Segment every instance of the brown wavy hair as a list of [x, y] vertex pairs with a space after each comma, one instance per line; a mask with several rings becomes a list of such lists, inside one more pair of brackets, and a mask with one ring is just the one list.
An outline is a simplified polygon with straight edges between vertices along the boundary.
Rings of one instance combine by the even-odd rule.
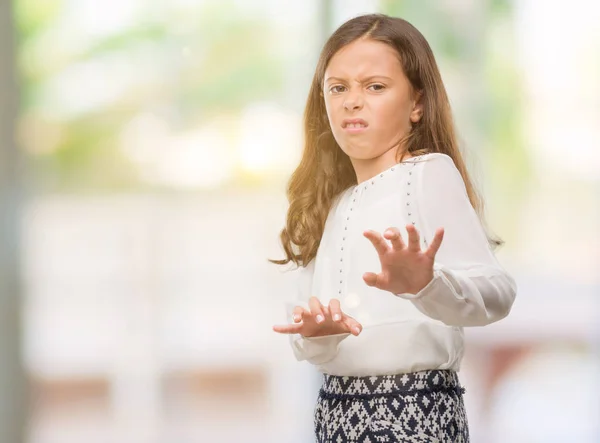
[[[405, 20], [380, 14], [370, 14], [356, 17], [342, 24], [332, 35], [325, 44], [320, 55], [310, 89], [304, 113], [304, 148], [300, 163], [290, 178], [287, 188], [287, 196], [289, 204], [285, 226], [280, 233], [280, 240], [287, 258], [280, 260], [268, 260], [273, 263], [283, 265], [292, 262], [299, 266], [305, 266], [315, 258], [328, 214], [335, 199], [341, 192], [358, 182], [349, 157], [342, 150], [334, 139], [327, 116], [322, 89], [326, 69], [333, 55], [343, 47], [357, 40], [366, 38], [387, 44], [396, 50], [404, 72], [414, 91], [420, 92], [423, 106], [423, 116], [406, 137], [399, 142], [396, 157], [398, 162], [402, 161], [407, 153], [414, 156], [430, 153], [444, 153], [452, 158], [464, 181], [469, 199], [484, 225], [483, 202], [473, 185], [468, 173], [456, 139], [450, 104], [432, 50], [424, 37], [415, 27]], [[502, 245], [502, 240], [487, 235], [491, 248]]]

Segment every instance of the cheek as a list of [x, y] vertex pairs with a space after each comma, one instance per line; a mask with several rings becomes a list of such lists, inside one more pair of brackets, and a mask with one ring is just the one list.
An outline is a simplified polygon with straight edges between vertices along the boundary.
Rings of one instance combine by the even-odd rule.
[[409, 127], [409, 117], [410, 115], [407, 104], [404, 100], [400, 100], [396, 98], [391, 98], [379, 103], [373, 107], [373, 112], [379, 132], [383, 135], [397, 134], [400, 132], [405, 132], [406, 128]]
[[325, 107], [326, 113], [325, 117], [326, 117], [330, 127], [334, 129], [335, 123], [335, 113], [330, 106], [326, 100], [325, 103]]
[[327, 116], [330, 122], [332, 122], [337, 118], [337, 114], [338, 112], [336, 109], [336, 104], [331, 102], [331, 100], [324, 100]]

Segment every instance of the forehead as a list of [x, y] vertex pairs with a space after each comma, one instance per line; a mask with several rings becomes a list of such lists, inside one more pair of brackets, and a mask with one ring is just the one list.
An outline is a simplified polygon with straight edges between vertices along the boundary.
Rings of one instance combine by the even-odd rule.
[[371, 75], [402, 75], [402, 68], [397, 51], [389, 45], [385, 43], [368, 39], [360, 39], [347, 45], [334, 54], [327, 67], [325, 73], [325, 78], [330, 76], [341, 77], [357, 77]]

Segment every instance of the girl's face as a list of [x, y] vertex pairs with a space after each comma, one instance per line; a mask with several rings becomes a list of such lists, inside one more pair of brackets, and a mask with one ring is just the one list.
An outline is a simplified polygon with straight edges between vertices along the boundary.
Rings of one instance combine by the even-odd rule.
[[393, 164], [399, 140], [411, 131], [411, 122], [416, 122], [421, 118], [422, 106], [417, 103], [418, 97], [412, 93], [412, 88], [402, 69], [398, 54], [392, 47], [384, 43], [368, 39], [359, 39], [344, 47], [334, 54], [325, 71], [323, 90], [328, 118], [335, 139], [340, 147], [350, 158], [355, 165], [377, 159], [387, 153], [388, 163]]

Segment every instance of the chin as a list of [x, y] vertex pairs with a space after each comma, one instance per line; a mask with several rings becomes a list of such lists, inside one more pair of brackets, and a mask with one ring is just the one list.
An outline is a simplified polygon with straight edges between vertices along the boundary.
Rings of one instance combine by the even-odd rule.
[[354, 146], [352, 147], [341, 147], [342, 151], [352, 159], [361, 160], [368, 160], [378, 157], [377, 153], [370, 152], [369, 147], [364, 147]]

